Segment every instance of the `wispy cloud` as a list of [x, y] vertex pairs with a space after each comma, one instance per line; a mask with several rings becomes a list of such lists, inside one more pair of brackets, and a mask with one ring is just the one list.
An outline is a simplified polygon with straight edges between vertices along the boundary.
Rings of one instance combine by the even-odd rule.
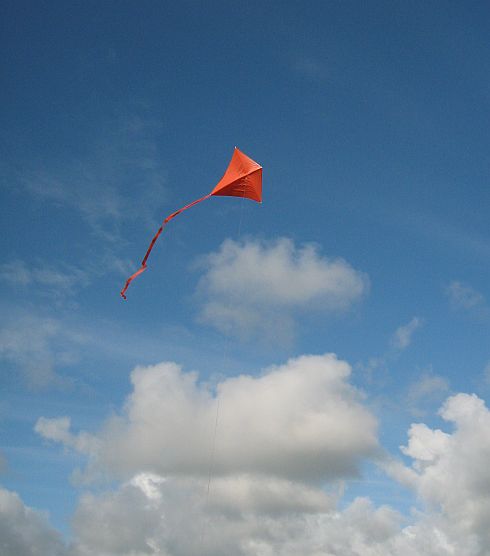
[[298, 74], [312, 80], [324, 80], [327, 76], [327, 69], [325, 63], [314, 57], [310, 56], [296, 56], [292, 61], [292, 69]]
[[380, 355], [370, 358], [367, 363], [359, 363], [358, 366], [365, 374], [367, 381], [371, 382], [376, 371], [382, 370], [386, 371], [389, 364], [394, 362], [400, 357], [401, 353], [411, 345], [414, 333], [423, 325], [424, 321], [421, 317], [414, 316], [409, 322], [397, 328], [390, 338], [389, 347]]
[[484, 296], [478, 291], [471, 286], [458, 281], [452, 281], [445, 289], [445, 293], [453, 307], [457, 309], [461, 309], [469, 311], [476, 309], [482, 309], [486, 307], [486, 301]]
[[[18, 291], [22, 291], [24, 296], [29, 295], [47, 298], [58, 307], [63, 306], [67, 300], [76, 295], [78, 291], [91, 284], [94, 280], [105, 274], [115, 272], [127, 277], [133, 267], [130, 262], [109, 253], [94, 254], [84, 266], [77, 266], [61, 262], [57, 264], [39, 260], [30, 264], [23, 260], [17, 259], [0, 265], [0, 281]], [[70, 299], [70, 307], [74, 302]]]
[[89, 273], [79, 268], [69, 265], [62, 265], [60, 269], [46, 264], [30, 265], [21, 260], [15, 260], [10, 262], [0, 265], [0, 280], [16, 287], [33, 287], [40, 288], [55, 296], [63, 296], [72, 294], [78, 288], [88, 284], [90, 277]]
[[449, 391], [449, 383], [444, 377], [429, 372], [423, 374], [409, 386], [407, 397], [407, 406], [413, 416], [420, 417], [425, 416], [428, 412], [433, 410], [434, 404], [440, 404]]
[[116, 118], [110, 123], [105, 122], [105, 132], [98, 132], [102, 135], [92, 138], [93, 147], [84, 158], [68, 160], [40, 168], [32, 167], [17, 177], [26, 192], [54, 204], [65, 206], [79, 213], [94, 234], [109, 242], [120, 241], [122, 224], [135, 219], [151, 222], [156, 199], [163, 200], [165, 196], [164, 183], [165, 173], [158, 155], [156, 139], [160, 128], [159, 124], [153, 119], [136, 115], [124, 115]]
[[423, 322], [419, 317], [413, 317], [408, 323], [399, 327], [395, 332], [392, 337], [391, 342], [392, 347], [396, 349], [401, 351], [406, 349], [411, 343], [412, 337], [416, 330], [422, 326]]
[[82, 335], [68, 329], [57, 319], [29, 315], [21, 315], [3, 323], [0, 329], [0, 358], [11, 363], [21, 372], [27, 383], [32, 389], [45, 388], [51, 385], [62, 385], [67, 384], [67, 379], [60, 376], [57, 372], [58, 368], [72, 365], [78, 360], [80, 347], [86, 341]]

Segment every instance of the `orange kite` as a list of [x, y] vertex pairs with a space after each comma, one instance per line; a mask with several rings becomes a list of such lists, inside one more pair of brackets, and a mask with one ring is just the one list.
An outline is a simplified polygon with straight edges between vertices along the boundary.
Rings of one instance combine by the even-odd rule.
[[126, 292], [130, 284], [135, 278], [146, 270], [147, 266], [147, 261], [155, 243], [162, 232], [167, 223], [180, 213], [212, 196], [229, 196], [245, 198], [262, 203], [262, 167], [257, 163], [235, 147], [233, 155], [229, 165], [224, 175], [219, 182], [210, 193], [199, 199], [194, 201], [166, 217], [150, 244], [139, 269], [127, 279], [124, 287], [119, 294], [126, 300]]

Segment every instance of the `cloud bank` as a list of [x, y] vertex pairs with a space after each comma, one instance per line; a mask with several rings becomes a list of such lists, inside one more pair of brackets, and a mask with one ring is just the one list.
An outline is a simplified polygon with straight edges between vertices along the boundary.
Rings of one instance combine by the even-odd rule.
[[[342, 478], [358, 471], [361, 461], [379, 454], [375, 419], [349, 381], [350, 366], [331, 355], [298, 357], [256, 376], [246, 375], [223, 380], [213, 393], [194, 373], [184, 373], [174, 362], [136, 369], [132, 375], [133, 390], [120, 416], [109, 421], [96, 436], [71, 433], [69, 418], [39, 419], [36, 428], [39, 435], [95, 458], [93, 462], [113, 478], [125, 476], [116, 488], [83, 493], [73, 518], [73, 542], [65, 545], [40, 514], [26, 507], [15, 493], [0, 489], [0, 531], [7, 556], [43, 554], [66, 556], [191, 556], [198, 553], [204, 556], [271, 556], [394, 556], [486, 556], [490, 546], [490, 467], [490, 411], [478, 396], [459, 393], [446, 399], [439, 412], [448, 430], [433, 428], [424, 423], [412, 423], [402, 454], [410, 461], [376, 459], [394, 479], [416, 494], [420, 505], [405, 516], [387, 505], [377, 507], [368, 497], [359, 497], [340, 508], [341, 492], [337, 487]], [[209, 459], [201, 455], [208, 449], [216, 400], [220, 399], [221, 409], [214, 475], [208, 488]]]

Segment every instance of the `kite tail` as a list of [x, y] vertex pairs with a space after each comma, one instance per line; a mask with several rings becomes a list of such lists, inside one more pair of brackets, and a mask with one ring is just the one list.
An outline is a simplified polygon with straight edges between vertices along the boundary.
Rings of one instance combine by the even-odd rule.
[[140, 268], [128, 278], [123, 289], [121, 290], [120, 295], [126, 300], [126, 296], [125, 294], [131, 282], [138, 276], [144, 272], [147, 268], [147, 260], [158, 238], [169, 221], [182, 212], [203, 201], [207, 199], [212, 196], [212, 192], [203, 197], [194, 201], [178, 210], [166, 217], [159, 229], [153, 238], [150, 244], [142, 261]]

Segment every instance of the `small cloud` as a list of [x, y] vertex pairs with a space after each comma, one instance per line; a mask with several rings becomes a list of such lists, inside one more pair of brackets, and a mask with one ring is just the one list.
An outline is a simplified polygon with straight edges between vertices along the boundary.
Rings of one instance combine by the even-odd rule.
[[299, 74], [310, 79], [315, 80], [323, 80], [327, 75], [326, 66], [320, 61], [312, 57], [297, 57], [293, 62], [292, 66], [294, 71]]
[[401, 351], [407, 348], [410, 344], [412, 340], [412, 337], [415, 331], [422, 326], [423, 322], [419, 317], [413, 317], [408, 323], [398, 328], [393, 335], [391, 342], [392, 347], [393, 347], [397, 350]]
[[69, 417], [51, 418], [40, 417], [36, 423], [34, 429], [39, 435], [47, 440], [60, 443], [67, 447], [71, 448], [80, 453], [91, 455], [96, 451], [98, 443], [96, 438], [86, 432], [82, 432], [77, 435], [72, 434], [70, 430], [71, 426], [71, 421]]
[[388, 365], [397, 360], [400, 356], [401, 352], [408, 348], [412, 341], [412, 337], [416, 330], [423, 325], [423, 319], [419, 317], [413, 317], [408, 323], [397, 328], [390, 339], [390, 344], [381, 355], [370, 357], [367, 362], [359, 362], [356, 367], [363, 372], [365, 380], [371, 384], [376, 373], [378, 381], [380, 378], [380, 374], [386, 376], [389, 371]]
[[484, 307], [486, 303], [485, 298], [482, 294], [472, 287], [470, 285], [464, 284], [458, 281], [453, 281], [445, 288], [445, 292], [452, 306], [457, 309], [469, 310]]

